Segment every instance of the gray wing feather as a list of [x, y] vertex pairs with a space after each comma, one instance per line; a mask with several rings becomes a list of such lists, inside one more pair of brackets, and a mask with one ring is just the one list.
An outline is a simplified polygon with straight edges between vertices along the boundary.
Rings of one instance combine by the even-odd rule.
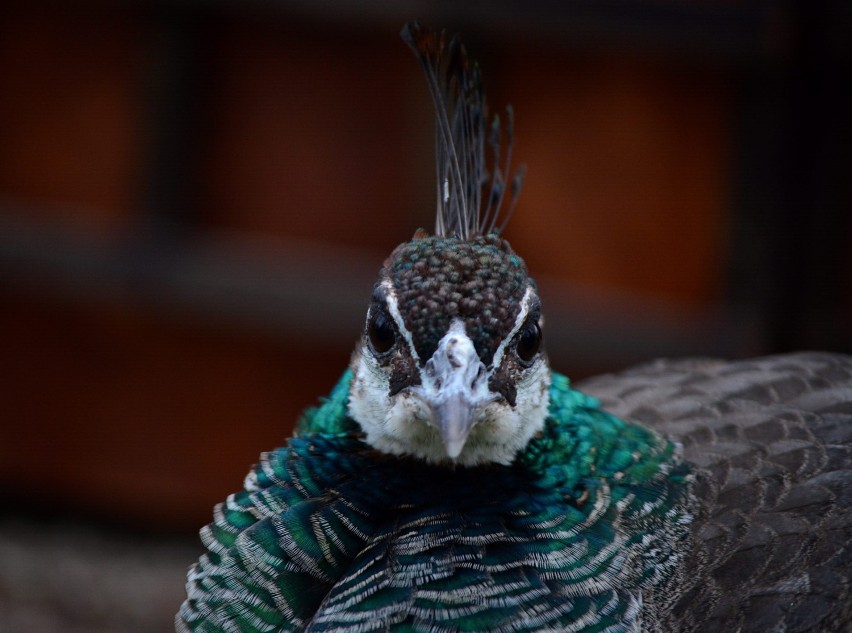
[[617, 374], [596, 377], [578, 384], [578, 388], [600, 398], [610, 412], [651, 426], [682, 444], [684, 458], [698, 468], [695, 489], [697, 508], [693, 531], [694, 549], [684, 557], [685, 581], [668, 623], [671, 631], [819, 632], [852, 631], [852, 357], [823, 353], [801, 353], [732, 362], [709, 359], [660, 360]]

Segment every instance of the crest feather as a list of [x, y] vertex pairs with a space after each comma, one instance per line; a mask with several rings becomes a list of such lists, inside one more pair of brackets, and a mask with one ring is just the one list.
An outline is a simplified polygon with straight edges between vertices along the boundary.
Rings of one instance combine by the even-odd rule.
[[[404, 26], [401, 36], [414, 52], [423, 68], [436, 111], [436, 155], [437, 189], [436, 236], [456, 237], [466, 240], [478, 236], [501, 232], [510, 218], [521, 188], [525, 170], [519, 169], [510, 177], [508, 210], [502, 214], [507, 191], [506, 180], [510, 173], [514, 123], [512, 107], [506, 107], [506, 156], [502, 166], [500, 161], [503, 127], [499, 116], [494, 116], [486, 140], [487, 105], [478, 64], [470, 58], [457, 34], [448, 40], [445, 31], [437, 32], [414, 21]], [[490, 175], [486, 167], [486, 143], [490, 147], [493, 163]]]

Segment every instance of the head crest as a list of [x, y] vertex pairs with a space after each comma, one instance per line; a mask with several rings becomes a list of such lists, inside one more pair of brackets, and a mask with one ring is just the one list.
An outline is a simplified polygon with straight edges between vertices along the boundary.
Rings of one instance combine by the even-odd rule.
[[[503, 215], [503, 205], [510, 171], [513, 134], [513, 113], [510, 106], [506, 108], [506, 155], [501, 169], [500, 158], [503, 131], [499, 116], [493, 116], [486, 139], [487, 106], [478, 65], [470, 57], [456, 34], [448, 42], [444, 31], [438, 33], [415, 22], [405, 25], [401, 34], [403, 39], [414, 51], [426, 75], [428, 85], [436, 110], [436, 151], [437, 193], [436, 236], [466, 239], [502, 231], [510, 217], [520, 191], [524, 173], [521, 167], [511, 177], [508, 208]], [[486, 141], [491, 150], [493, 163], [490, 175], [486, 168]]]

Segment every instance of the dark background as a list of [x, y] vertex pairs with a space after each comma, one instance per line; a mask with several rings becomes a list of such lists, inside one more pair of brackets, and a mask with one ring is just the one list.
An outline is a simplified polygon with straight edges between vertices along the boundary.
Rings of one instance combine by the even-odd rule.
[[[14, 529], [0, 538], [10, 548], [38, 525], [60, 540], [68, 525], [107, 529], [108, 538], [143, 538], [146, 545], [191, 539], [217, 502], [236, 489], [260, 451], [282, 444], [300, 410], [328, 391], [345, 367], [362, 324], [371, 285], [384, 257], [419, 226], [433, 227], [433, 110], [418, 64], [397, 33], [412, 18], [460, 32], [481, 66], [492, 107], [512, 103], [516, 117], [515, 160], [528, 166], [527, 183], [506, 235], [540, 283], [546, 316], [546, 342], [554, 367], [577, 378], [662, 356], [707, 355], [733, 358], [798, 349], [852, 350], [852, 160], [852, 27], [850, 2], [633, 1], [491, 2], [155, 2], [9, 2], [0, 12], [0, 426], [0, 517]], [[15, 602], [13, 582], [0, 576], [0, 610]], [[95, 630], [90, 608], [79, 630]], [[15, 556], [34, 562], [25, 545]]]

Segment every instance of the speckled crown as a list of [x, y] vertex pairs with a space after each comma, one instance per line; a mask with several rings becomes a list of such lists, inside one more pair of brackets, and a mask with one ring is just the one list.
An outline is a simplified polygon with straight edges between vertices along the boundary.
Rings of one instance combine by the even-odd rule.
[[516, 255], [507, 241], [494, 235], [487, 235], [463, 240], [452, 237], [419, 237], [398, 246], [384, 263], [382, 277], [390, 280], [397, 295], [399, 309], [407, 329], [411, 332], [418, 355], [423, 363], [431, 357], [454, 317], [461, 318], [480, 358], [486, 365], [490, 363], [499, 344], [508, 334], [514, 325], [526, 288], [533, 282], [522, 259]]

